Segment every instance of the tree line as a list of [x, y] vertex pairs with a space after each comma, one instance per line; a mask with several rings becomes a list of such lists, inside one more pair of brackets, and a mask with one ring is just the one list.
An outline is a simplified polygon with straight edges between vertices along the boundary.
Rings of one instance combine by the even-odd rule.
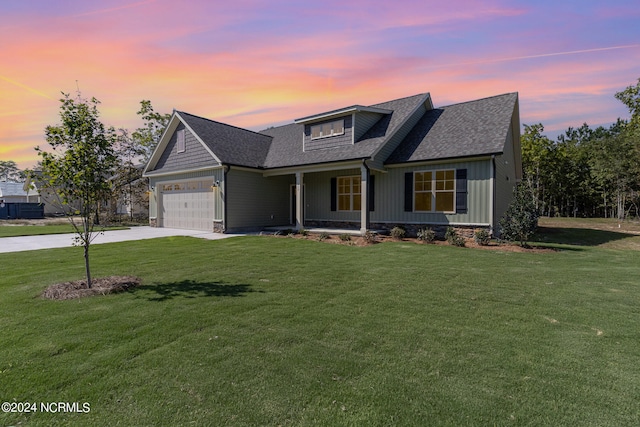
[[579, 128], [570, 127], [554, 141], [543, 135], [544, 127], [542, 123], [525, 125], [521, 140], [524, 182], [528, 185], [533, 195], [535, 205], [540, 215], [547, 216], [619, 218], [640, 217], [640, 80], [635, 84], [615, 94], [616, 98], [626, 105], [630, 114], [630, 119], [619, 119], [608, 127], [601, 126], [594, 128], [585, 123]]

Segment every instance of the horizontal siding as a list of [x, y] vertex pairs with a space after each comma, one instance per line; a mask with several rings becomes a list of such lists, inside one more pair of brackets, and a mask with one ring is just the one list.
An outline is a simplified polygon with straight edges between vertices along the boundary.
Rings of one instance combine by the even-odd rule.
[[288, 225], [290, 220], [290, 185], [295, 183], [295, 177], [291, 175], [271, 177], [265, 177], [261, 174], [232, 168], [227, 175], [227, 229], [250, 228], [283, 225]]
[[[188, 169], [209, 166], [219, 165], [214, 158], [196, 138], [190, 131], [185, 128], [184, 124], [180, 123], [174, 132], [158, 161], [153, 171], [167, 170]], [[177, 130], [185, 130], [185, 151], [181, 153], [177, 152]]]

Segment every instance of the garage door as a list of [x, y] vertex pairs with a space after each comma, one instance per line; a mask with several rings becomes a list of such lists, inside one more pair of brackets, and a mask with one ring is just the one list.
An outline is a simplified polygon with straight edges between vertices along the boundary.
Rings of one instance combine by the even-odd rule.
[[161, 226], [169, 228], [194, 229], [199, 230], [212, 231], [213, 227], [214, 211], [214, 194], [211, 188], [202, 188], [207, 184], [198, 182], [189, 183], [167, 184], [162, 186], [161, 201]]

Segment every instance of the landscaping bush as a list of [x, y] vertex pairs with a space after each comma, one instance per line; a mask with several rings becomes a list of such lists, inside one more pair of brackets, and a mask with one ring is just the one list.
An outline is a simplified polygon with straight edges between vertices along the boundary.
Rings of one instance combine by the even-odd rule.
[[491, 237], [489, 232], [485, 229], [478, 229], [474, 234], [474, 241], [478, 244], [482, 246], [486, 246], [489, 244]]
[[323, 232], [318, 235], [318, 240], [321, 241], [325, 240], [329, 238], [329, 234], [327, 232]]
[[390, 233], [393, 238], [398, 240], [402, 240], [405, 236], [406, 232], [402, 227], [396, 226], [397, 227], [393, 227]]
[[378, 239], [377, 234], [369, 230], [367, 230], [363, 236], [364, 241], [369, 244], [371, 244], [376, 243]]
[[446, 239], [449, 244], [454, 246], [463, 247], [465, 246], [465, 241], [463, 237], [461, 237], [453, 227], [448, 227], [446, 231], [445, 236]]
[[305, 237], [307, 237], [309, 233], [310, 232], [306, 229], [301, 229], [300, 232], [301, 235]]
[[501, 232], [501, 238], [508, 241], [513, 242], [518, 241], [522, 247], [529, 237], [534, 234], [537, 228], [539, 214], [535, 204], [533, 193], [526, 183], [520, 183], [514, 189], [513, 199], [504, 215], [500, 220]]
[[344, 233], [339, 236], [339, 237], [341, 241], [351, 241], [351, 237], [348, 233]]
[[417, 233], [417, 239], [425, 242], [430, 243], [434, 242], [436, 238], [436, 234], [432, 229], [428, 228], [423, 228], [425, 229], [419, 229]]

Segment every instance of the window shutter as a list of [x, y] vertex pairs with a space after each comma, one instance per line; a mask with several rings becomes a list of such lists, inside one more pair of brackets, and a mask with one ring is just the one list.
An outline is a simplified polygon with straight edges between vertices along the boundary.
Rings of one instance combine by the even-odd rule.
[[404, 209], [405, 212], [409, 212], [413, 211], [413, 172], [407, 172], [405, 174]]
[[336, 211], [337, 209], [337, 178], [333, 177], [330, 182], [330, 188], [331, 186], [330, 195], [330, 200], [331, 211]]
[[467, 169], [456, 169], [456, 213], [467, 213]]
[[374, 211], [375, 203], [375, 176], [370, 174], [369, 179], [368, 187], [369, 205], [369, 211], [372, 212]]

